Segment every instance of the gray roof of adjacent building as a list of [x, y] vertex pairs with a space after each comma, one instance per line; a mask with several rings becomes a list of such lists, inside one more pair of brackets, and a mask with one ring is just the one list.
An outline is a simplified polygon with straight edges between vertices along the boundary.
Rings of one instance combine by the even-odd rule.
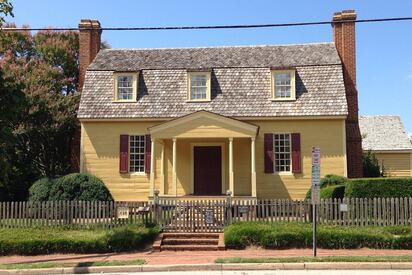
[[[341, 60], [333, 42], [312, 44], [269, 46], [238, 46], [191, 48], [151, 49], [110, 49], [100, 51], [87, 70], [79, 109], [78, 117], [83, 119], [116, 118], [176, 118], [196, 111], [203, 110], [226, 116], [240, 117], [335, 116], [347, 116], [347, 107]], [[271, 101], [271, 69], [292, 68], [296, 70], [296, 101]], [[211, 70], [211, 102], [187, 102], [187, 71], [204, 70]], [[134, 72], [139, 71], [138, 97], [136, 102], [113, 102], [114, 92], [114, 81], [113, 72]]]
[[359, 121], [362, 138], [362, 144], [363, 150], [384, 151], [393, 151], [412, 150], [412, 146], [410, 140], [399, 115], [379, 115], [377, 116], [361, 116]]

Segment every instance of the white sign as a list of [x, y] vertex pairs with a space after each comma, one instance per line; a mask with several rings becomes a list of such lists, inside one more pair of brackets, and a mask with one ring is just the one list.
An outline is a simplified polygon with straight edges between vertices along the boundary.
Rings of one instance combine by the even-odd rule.
[[340, 211], [343, 212], [347, 212], [348, 210], [348, 205], [343, 203], [342, 202], [339, 206]]
[[129, 208], [127, 207], [118, 207], [117, 210], [117, 218], [120, 219], [128, 219], [129, 217]]
[[214, 213], [212, 209], [206, 209], [205, 212], [205, 223], [208, 224], [213, 224], [214, 222]]
[[318, 147], [312, 147], [312, 186], [319, 186], [320, 184], [320, 148]]

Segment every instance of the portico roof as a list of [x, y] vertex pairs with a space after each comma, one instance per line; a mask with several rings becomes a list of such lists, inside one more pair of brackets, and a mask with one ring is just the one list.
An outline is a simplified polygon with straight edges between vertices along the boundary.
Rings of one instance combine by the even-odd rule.
[[152, 137], [153, 138], [226, 138], [231, 137], [235, 138], [250, 137], [254, 137], [257, 135], [259, 127], [250, 123], [245, 122], [206, 111], [202, 110], [163, 123], [149, 128], [148, 129]]

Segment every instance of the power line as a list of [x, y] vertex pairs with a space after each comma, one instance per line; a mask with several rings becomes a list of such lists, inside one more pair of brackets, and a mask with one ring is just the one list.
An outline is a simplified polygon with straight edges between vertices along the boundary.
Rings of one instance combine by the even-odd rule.
[[[237, 29], [260, 28], [283, 27], [306, 26], [319, 25], [323, 25], [335, 23], [346, 23], [350, 22], [359, 23], [387, 22], [394, 21], [407, 21], [412, 20], [412, 17], [395, 17], [393, 18], [387, 18], [365, 19], [354, 20], [334, 21], [303, 22], [287, 23], [261, 24], [235, 25], [220, 25], [198, 26], [177, 26], [155, 27], [102, 27], [101, 30], [108, 31], [153, 31], [176, 30], [195, 30], [218, 29]], [[58, 31], [77, 31], [81, 28], [76, 27], [60, 28], [14, 28], [4, 27], [0, 29], [0, 30], [5, 31], [45, 31], [49, 30]], [[82, 28], [82, 30], [93, 30], [93, 28]]]

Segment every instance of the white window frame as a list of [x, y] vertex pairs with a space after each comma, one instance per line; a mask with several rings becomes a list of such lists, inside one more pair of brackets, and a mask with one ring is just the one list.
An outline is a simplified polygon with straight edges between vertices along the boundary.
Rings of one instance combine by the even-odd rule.
[[[145, 138], [146, 138], [144, 134], [129, 134], [128, 147], [128, 169], [130, 174], [133, 175], [145, 175], [146, 160], [145, 156], [146, 152], [146, 142]], [[132, 135], [133, 137], [138, 136], [143, 138], [143, 154], [142, 152], [143, 158], [143, 171], [132, 171], [131, 168], [132, 167], [131, 162], [131, 155], [132, 157], [131, 148], [131, 139]], [[132, 153], [138, 155], [142, 153]]]
[[[273, 157], [274, 161], [273, 162], [273, 170], [275, 174], [284, 175], [293, 175], [292, 158], [292, 133], [286, 132], [275, 132], [277, 133], [273, 133]], [[289, 135], [289, 166], [290, 170], [288, 171], [277, 171], [276, 166], [276, 139], [275, 135]], [[278, 154], [282, 154], [284, 152], [282, 152]]]
[[[295, 74], [296, 76], [296, 71], [291, 69], [289, 70], [272, 70], [271, 73], [271, 93], [272, 101], [289, 101], [296, 100], [296, 80]], [[286, 74], [284, 73], [290, 74], [290, 97], [276, 97], [276, 83], [275, 78], [277, 74]]]
[[[188, 85], [187, 101], [190, 102], [207, 102], [211, 101], [211, 72], [188, 72], [187, 77]], [[206, 76], [206, 98], [202, 99], [192, 99], [192, 91], [191, 93], [192, 88], [191, 81], [193, 76]]]
[[[129, 73], [123, 72], [125, 73], [115, 73], [113, 74], [114, 80], [114, 93], [113, 102], [136, 102], [137, 100], [138, 79], [139, 74], [137, 73]], [[123, 76], [131, 76], [132, 78], [132, 87], [133, 91], [132, 95], [132, 99], [119, 99], [118, 96], [118, 78]]]

